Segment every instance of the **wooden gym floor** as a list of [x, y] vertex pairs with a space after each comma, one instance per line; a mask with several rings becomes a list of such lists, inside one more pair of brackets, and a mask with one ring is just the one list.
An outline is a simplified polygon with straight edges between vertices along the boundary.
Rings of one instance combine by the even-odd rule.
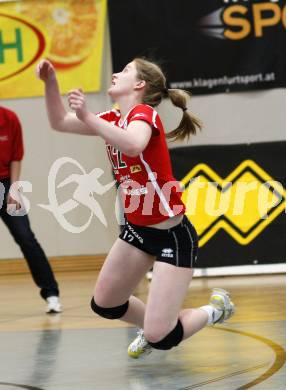
[[[126, 348], [135, 335], [135, 329], [127, 326], [119, 321], [108, 321], [94, 315], [89, 308], [90, 298], [96, 276], [96, 272], [61, 272], [56, 274], [60, 284], [64, 313], [51, 316], [44, 313], [45, 306], [31, 280], [30, 275], [0, 276], [0, 298], [1, 302], [0, 331], [0, 390], [26, 389], [35, 390], [140, 390], [155, 389], [178, 390], [201, 389], [232, 390], [252, 389], [286, 390], [286, 275], [212, 278], [194, 279], [183, 307], [196, 307], [207, 303], [211, 287], [220, 287], [230, 290], [237, 307], [237, 312], [227, 325], [206, 328], [190, 339], [168, 352], [155, 351], [143, 359], [134, 360], [127, 357]], [[148, 292], [148, 281], [143, 280], [136, 292], [137, 296], [145, 300]]]

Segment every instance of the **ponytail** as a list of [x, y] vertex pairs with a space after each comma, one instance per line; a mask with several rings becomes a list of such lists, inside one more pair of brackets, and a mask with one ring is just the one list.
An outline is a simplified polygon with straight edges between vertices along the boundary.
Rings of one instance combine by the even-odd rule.
[[179, 125], [177, 128], [166, 135], [167, 138], [175, 140], [182, 140], [196, 134], [198, 129], [201, 129], [201, 122], [188, 111], [187, 106], [187, 99], [189, 98], [189, 94], [185, 91], [178, 89], [166, 89], [166, 78], [160, 67], [156, 64], [143, 58], [135, 58], [134, 61], [136, 65], [138, 80], [144, 80], [146, 83], [144, 94], [142, 98], [143, 103], [155, 107], [159, 105], [164, 98], [169, 98], [176, 107], [181, 108], [183, 112], [183, 116]]
[[183, 113], [183, 116], [180, 123], [178, 127], [170, 132], [171, 133], [166, 134], [166, 138], [172, 139], [172, 141], [188, 139], [192, 135], [194, 135], [198, 132], [196, 131], [201, 129], [202, 125], [199, 119], [194, 116], [188, 111], [187, 106], [187, 100], [189, 96], [187, 92], [177, 89], [166, 89], [166, 94], [170, 99], [173, 104], [177, 107], [182, 109]]

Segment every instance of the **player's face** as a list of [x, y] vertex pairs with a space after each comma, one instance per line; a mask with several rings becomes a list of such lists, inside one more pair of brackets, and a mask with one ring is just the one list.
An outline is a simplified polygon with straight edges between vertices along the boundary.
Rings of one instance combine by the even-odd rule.
[[120, 95], [121, 96], [127, 95], [133, 92], [136, 87], [138, 83], [137, 75], [137, 71], [136, 67], [135, 62], [130, 62], [132, 63], [127, 64], [121, 72], [113, 74], [110, 88], [108, 90], [109, 95], [113, 98], [117, 99]]

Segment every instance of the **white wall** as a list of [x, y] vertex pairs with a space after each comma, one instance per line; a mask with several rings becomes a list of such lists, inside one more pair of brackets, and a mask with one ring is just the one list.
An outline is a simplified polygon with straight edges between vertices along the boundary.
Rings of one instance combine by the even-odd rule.
[[[191, 140], [192, 145], [221, 144], [227, 144], [274, 141], [286, 140], [285, 102], [286, 100], [286, 89], [275, 89], [256, 92], [230, 93], [199, 96], [192, 97], [189, 106], [195, 115], [201, 119], [203, 123], [203, 131]], [[171, 129], [176, 126], [181, 114], [180, 110], [176, 110], [175, 115], [169, 115], [169, 110], [173, 111], [169, 104], [164, 103], [160, 111], [166, 127]]]
[[[23, 165], [22, 179], [31, 181], [33, 185], [33, 193], [27, 194], [32, 206], [29, 215], [33, 229], [37, 237], [49, 256], [106, 253], [110, 248], [118, 232], [118, 228], [114, 218], [114, 206], [115, 192], [112, 191], [100, 199], [100, 203], [109, 222], [107, 229], [97, 220], [93, 219], [92, 223], [85, 233], [72, 234], [65, 231], [55, 220], [53, 215], [37, 206], [38, 203], [48, 204], [47, 189], [47, 177], [52, 164], [58, 157], [69, 156], [78, 160], [88, 173], [97, 166], [105, 170], [105, 175], [101, 182], [108, 183], [112, 180], [109, 163], [105, 154], [105, 149], [102, 141], [92, 137], [64, 135], [51, 131], [46, 116], [43, 98], [26, 99], [1, 101], [1, 104], [15, 111], [23, 123], [26, 153]], [[286, 89], [277, 89], [259, 92], [219, 94], [192, 98], [190, 108], [204, 123], [203, 132], [191, 140], [192, 145], [207, 144], [224, 144], [281, 140], [286, 140], [284, 112], [286, 97]], [[110, 102], [105, 94], [111, 78], [111, 58], [108, 31], [106, 31], [105, 52], [103, 60], [103, 75], [102, 92], [97, 94], [90, 94], [88, 99], [90, 108], [95, 111], [105, 110], [110, 107]], [[22, 257], [20, 252], [1, 222], [0, 227], [0, 259]], [[158, 108], [167, 129], [173, 129], [177, 124], [181, 114], [180, 110], [175, 109], [168, 103], [164, 103]], [[80, 205], [77, 210], [71, 212], [68, 218], [77, 225], [85, 222], [87, 217], [87, 210]], [[63, 201], [72, 195], [73, 186], [67, 186], [65, 191], [61, 195]], [[69, 167], [73, 173], [79, 172]]]

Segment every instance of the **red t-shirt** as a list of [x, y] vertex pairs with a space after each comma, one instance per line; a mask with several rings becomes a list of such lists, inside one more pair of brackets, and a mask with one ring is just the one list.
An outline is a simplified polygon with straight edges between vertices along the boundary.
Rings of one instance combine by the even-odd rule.
[[164, 130], [162, 123], [158, 114], [152, 107], [144, 104], [139, 104], [131, 109], [125, 118], [121, 118], [120, 112], [116, 110], [109, 111], [97, 114], [98, 116], [119, 127], [125, 130], [130, 122], [138, 120], [147, 122], [152, 128], [152, 136], [147, 146], [139, 156], [133, 157], [128, 157], [109, 144], [106, 144], [107, 151], [116, 179], [119, 184], [123, 201], [125, 216], [129, 222], [139, 225], [150, 225], [158, 223], [176, 215], [181, 214], [185, 212], [185, 208], [181, 198], [181, 189], [180, 185], [173, 176], [168, 148], [166, 142]]
[[23, 157], [24, 152], [22, 134], [22, 130], [20, 122], [18, 118], [15, 113], [3, 107], [0, 107], [0, 179], [8, 178], [10, 175], [10, 163], [13, 161], [21, 161]]

